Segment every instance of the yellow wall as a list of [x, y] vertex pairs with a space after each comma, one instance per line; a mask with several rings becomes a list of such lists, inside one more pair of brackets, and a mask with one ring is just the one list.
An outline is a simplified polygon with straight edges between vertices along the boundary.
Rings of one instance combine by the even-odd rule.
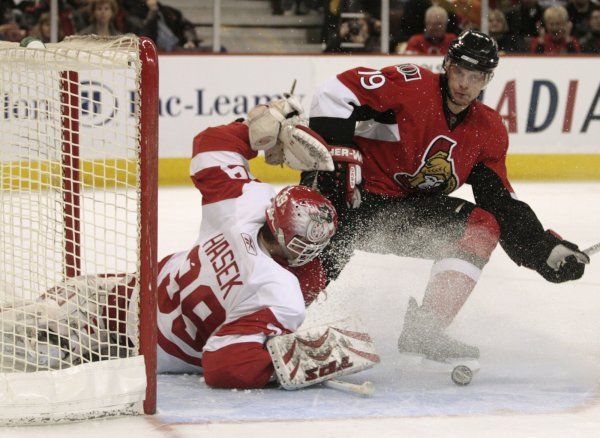
[[[600, 154], [558, 154], [552, 155], [517, 154], [507, 156], [508, 177], [513, 181], [525, 180], [534, 181], [600, 180]], [[20, 162], [3, 163], [0, 170], [1, 180], [0, 189], [14, 189], [23, 186], [23, 181], [28, 181], [26, 188], [37, 189], [61, 184], [60, 179], [61, 172], [58, 164], [51, 162], [28, 163]], [[84, 185], [120, 185], [135, 184], [135, 163], [121, 160], [82, 160], [81, 175]], [[182, 185], [181, 186], [191, 185], [189, 174], [189, 158], [160, 158], [159, 163], [159, 185], [164, 186]], [[262, 156], [250, 161], [251, 173], [264, 182], [279, 184], [298, 183], [300, 173], [284, 167], [267, 165]]]
[[[583, 154], [537, 155], [519, 154], [508, 156], [507, 163], [509, 178], [514, 181], [523, 180], [540, 180], [549, 181], [562, 180], [600, 180], [600, 155]], [[161, 158], [159, 168], [159, 185], [185, 185], [190, 184], [189, 173], [189, 159], [177, 158]], [[267, 165], [260, 156], [250, 162], [251, 170], [254, 176], [265, 182], [282, 184], [299, 182], [299, 172], [276, 166]]]
[[600, 179], [600, 155], [596, 154], [552, 154], [546, 155], [524, 154], [510, 155], [507, 158], [507, 165], [509, 177], [513, 180], [527, 180], [531, 181], [535, 180], [554, 181], [558, 180], [562, 181], [569, 180], [596, 180]]

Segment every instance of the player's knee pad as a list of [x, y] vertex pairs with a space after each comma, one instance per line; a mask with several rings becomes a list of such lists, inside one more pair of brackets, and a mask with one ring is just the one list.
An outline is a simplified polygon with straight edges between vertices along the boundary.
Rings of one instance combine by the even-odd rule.
[[472, 210], [467, 219], [466, 227], [464, 232], [458, 243], [459, 250], [475, 258], [480, 263], [474, 263], [477, 265], [483, 265], [488, 261], [499, 240], [500, 234], [500, 227], [495, 217], [490, 213], [478, 207]]
[[269, 381], [274, 372], [272, 361], [269, 354], [262, 344], [254, 342], [248, 342], [229, 345], [214, 351], [204, 351], [202, 358], [202, 363], [204, 378], [207, 385], [214, 388], [227, 388], [248, 389], [263, 388]]

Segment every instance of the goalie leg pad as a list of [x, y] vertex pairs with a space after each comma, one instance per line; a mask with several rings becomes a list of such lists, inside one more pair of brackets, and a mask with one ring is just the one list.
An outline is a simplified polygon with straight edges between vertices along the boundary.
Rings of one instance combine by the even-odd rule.
[[297, 389], [313, 385], [334, 378], [355, 373], [372, 367], [381, 360], [375, 351], [373, 342], [368, 334], [357, 328], [363, 326], [355, 317], [346, 319], [314, 328], [301, 330], [295, 333], [274, 337], [267, 342], [267, 349], [272, 359], [277, 377], [282, 387], [289, 390]]

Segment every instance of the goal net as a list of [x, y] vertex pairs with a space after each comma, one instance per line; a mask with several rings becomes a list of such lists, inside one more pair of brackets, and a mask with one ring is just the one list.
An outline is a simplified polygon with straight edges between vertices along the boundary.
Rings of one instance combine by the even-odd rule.
[[114, 38], [72, 37], [42, 49], [21, 47], [16, 43], [0, 42], [0, 424], [77, 419], [126, 413], [155, 412], [156, 241], [158, 76], [156, 52], [151, 40], [128, 35]]

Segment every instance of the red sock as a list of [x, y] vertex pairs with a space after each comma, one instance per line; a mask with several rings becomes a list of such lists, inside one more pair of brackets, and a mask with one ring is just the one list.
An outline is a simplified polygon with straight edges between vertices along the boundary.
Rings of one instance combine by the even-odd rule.
[[423, 301], [423, 307], [437, 316], [442, 323], [444, 328], [450, 324], [458, 313], [470, 295], [476, 284], [476, 280], [464, 273], [452, 270], [446, 270], [433, 275], [428, 284]]

